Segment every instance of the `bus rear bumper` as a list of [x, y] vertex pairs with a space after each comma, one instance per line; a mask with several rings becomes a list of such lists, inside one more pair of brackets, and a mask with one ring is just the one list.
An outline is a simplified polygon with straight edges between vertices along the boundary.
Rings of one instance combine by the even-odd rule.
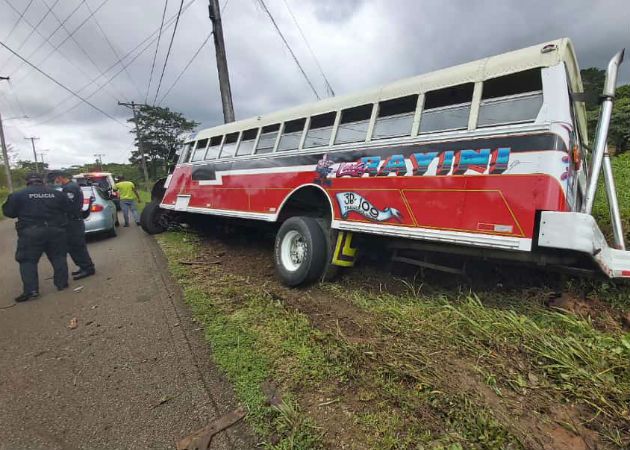
[[593, 217], [588, 214], [573, 212], [563, 212], [543, 211], [541, 215], [540, 227], [538, 239], [538, 246], [543, 247], [577, 251], [588, 254], [607, 276], [611, 278], [630, 278], [630, 251], [619, 250], [609, 247], [605, 238]]

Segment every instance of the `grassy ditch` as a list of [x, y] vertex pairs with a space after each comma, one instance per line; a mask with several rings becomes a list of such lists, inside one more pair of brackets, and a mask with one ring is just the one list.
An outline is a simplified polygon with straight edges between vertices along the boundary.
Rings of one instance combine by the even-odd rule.
[[[270, 250], [256, 248], [256, 237], [240, 246], [223, 247], [222, 242], [182, 232], [170, 232], [157, 236], [196, 320], [203, 325], [216, 362], [234, 384], [239, 400], [250, 408], [250, 419], [266, 448], [474, 448], [626, 448], [629, 442], [628, 410], [630, 339], [617, 322], [602, 319], [630, 307], [627, 288], [574, 282], [568, 289], [597, 297], [604, 309], [586, 314], [565, 311], [545, 305], [549, 288], [495, 287], [472, 291], [460, 283], [443, 284], [430, 278], [420, 285], [412, 279], [396, 279], [373, 268], [357, 269], [340, 281], [299, 290], [280, 287], [269, 270]], [[603, 294], [611, 295], [612, 301], [600, 301]]]

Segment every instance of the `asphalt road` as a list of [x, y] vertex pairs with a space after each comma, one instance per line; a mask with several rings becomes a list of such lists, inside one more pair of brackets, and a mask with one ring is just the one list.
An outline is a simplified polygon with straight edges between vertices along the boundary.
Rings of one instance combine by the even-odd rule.
[[[182, 301], [177, 287], [168, 275], [163, 255], [154, 240], [137, 227], [119, 228], [118, 238], [91, 238], [88, 247], [96, 267], [97, 275], [70, 284], [70, 289], [59, 292], [53, 287], [51, 266], [44, 256], [40, 262], [40, 298], [13, 305], [13, 298], [21, 292], [21, 282], [14, 256], [16, 237], [12, 220], [4, 219], [0, 226], [0, 448], [134, 448], [174, 448], [175, 442], [237, 407], [231, 386], [212, 364], [210, 349]], [[211, 448], [250, 448], [257, 445], [250, 428], [244, 421], [213, 437]], [[72, 318], [77, 318], [77, 328], [69, 328]]]

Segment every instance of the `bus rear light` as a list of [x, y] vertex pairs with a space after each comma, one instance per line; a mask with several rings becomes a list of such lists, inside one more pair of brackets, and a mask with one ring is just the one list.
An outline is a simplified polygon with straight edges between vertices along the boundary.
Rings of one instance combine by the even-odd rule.
[[103, 211], [104, 207], [101, 205], [97, 204], [93, 204], [90, 209], [91, 212], [98, 212]]

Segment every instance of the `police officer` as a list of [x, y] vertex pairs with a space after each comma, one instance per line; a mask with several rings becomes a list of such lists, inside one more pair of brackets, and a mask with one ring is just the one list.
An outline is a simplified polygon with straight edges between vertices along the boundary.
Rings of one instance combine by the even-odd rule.
[[58, 290], [65, 289], [68, 285], [68, 270], [66, 256], [66, 234], [67, 214], [72, 210], [72, 206], [67, 197], [62, 192], [44, 186], [42, 175], [33, 173], [26, 177], [27, 187], [9, 195], [1, 210], [5, 216], [18, 219], [16, 226], [18, 236], [17, 249], [15, 258], [19, 263], [21, 276], [23, 284], [23, 293], [14, 300], [20, 302], [39, 296], [38, 272], [37, 268], [40, 257], [45, 252], [54, 269], [54, 283]]
[[82, 190], [75, 182], [70, 179], [70, 175], [62, 171], [52, 171], [48, 175], [49, 179], [54, 179], [54, 183], [62, 186], [62, 192], [66, 194], [73, 206], [72, 210], [68, 215], [68, 222], [66, 230], [68, 252], [74, 262], [80, 269], [72, 273], [73, 279], [76, 280], [90, 276], [95, 274], [95, 268], [88, 251], [85, 236], [85, 229], [84, 218], [82, 212], [84, 198]]

